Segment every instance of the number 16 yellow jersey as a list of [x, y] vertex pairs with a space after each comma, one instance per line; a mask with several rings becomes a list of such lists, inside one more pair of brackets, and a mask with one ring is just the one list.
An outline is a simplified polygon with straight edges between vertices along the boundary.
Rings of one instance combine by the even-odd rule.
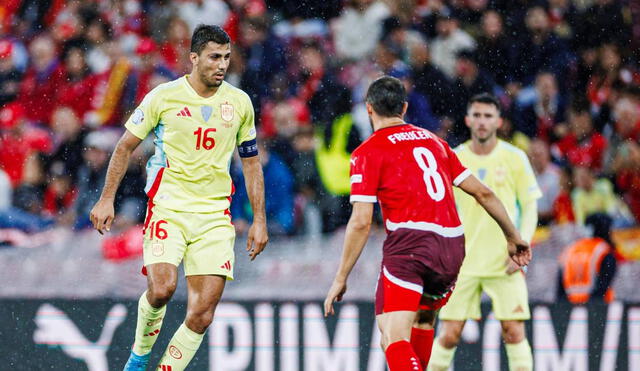
[[206, 98], [199, 96], [189, 83], [186, 76], [160, 85], [148, 93], [140, 105], [125, 124], [126, 129], [140, 139], [144, 139], [150, 131], [154, 132], [155, 153], [147, 162], [147, 180], [145, 191], [149, 197], [151, 207], [154, 203], [170, 210], [207, 213], [228, 210], [233, 187], [229, 171], [231, 157], [237, 145], [241, 157], [249, 157], [257, 154], [253, 106], [247, 94], [224, 81], [212, 97]]

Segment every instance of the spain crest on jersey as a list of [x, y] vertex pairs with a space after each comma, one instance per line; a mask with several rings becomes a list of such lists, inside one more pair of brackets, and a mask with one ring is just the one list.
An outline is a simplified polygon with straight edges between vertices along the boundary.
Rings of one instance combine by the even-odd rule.
[[220, 105], [221, 115], [222, 119], [226, 121], [230, 121], [233, 119], [234, 115], [234, 109], [233, 105], [228, 103], [225, 103]]

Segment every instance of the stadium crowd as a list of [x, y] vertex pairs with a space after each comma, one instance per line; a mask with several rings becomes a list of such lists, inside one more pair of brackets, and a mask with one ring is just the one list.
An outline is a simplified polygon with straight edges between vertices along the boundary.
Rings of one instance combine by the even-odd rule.
[[[476, 93], [489, 92], [497, 96], [503, 105], [504, 124], [500, 136], [528, 153], [544, 196], [538, 201], [541, 224], [582, 223], [590, 213], [609, 213], [616, 227], [634, 226], [640, 218], [640, 20], [640, 5], [632, 1], [606, 0], [321, 0], [292, 1], [270, 0], [7, 0], [0, 7], [0, 227], [34, 232], [62, 224], [79, 229], [91, 226], [87, 217], [102, 187], [110, 154], [129, 114], [154, 86], [190, 72], [189, 50], [191, 33], [198, 23], [222, 24], [232, 38], [233, 57], [226, 81], [246, 91], [253, 101], [261, 146], [270, 234], [283, 235], [330, 232], [345, 224], [349, 215], [349, 154], [372, 132], [363, 102], [366, 86], [383, 73], [402, 79], [409, 93], [407, 121], [437, 133], [455, 147], [470, 136], [464, 122], [467, 100]], [[116, 199], [116, 227], [127, 228], [140, 222], [145, 210], [145, 163], [154, 146], [146, 142], [136, 152]], [[231, 164], [236, 190], [232, 206], [233, 222], [242, 234], [252, 217], [238, 160]]]

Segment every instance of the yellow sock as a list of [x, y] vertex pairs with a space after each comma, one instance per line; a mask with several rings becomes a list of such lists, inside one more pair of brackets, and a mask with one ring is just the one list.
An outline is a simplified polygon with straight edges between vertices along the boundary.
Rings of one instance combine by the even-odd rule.
[[519, 343], [515, 344], [505, 344], [506, 351], [509, 365], [509, 371], [529, 371], [533, 370], [533, 361], [531, 349], [527, 339], [526, 338]]
[[150, 305], [146, 296], [147, 292], [145, 291], [142, 295], [138, 303], [138, 310], [137, 323], [135, 335], [135, 340], [132, 351], [138, 355], [145, 355], [149, 353], [158, 337], [166, 310], [166, 305], [160, 308], [155, 308]]
[[168, 347], [161, 359], [158, 365], [158, 369], [161, 370], [181, 371], [185, 369], [197, 351], [203, 339], [204, 334], [199, 334], [191, 330], [183, 323], [178, 329], [169, 343]]
[[431, 357], [428, 365], [427, 370], [432, 371], [444, 371], [448, 370], [453, 359], [457, 347], [455, 347], [448, 349], [442, 346], [438, 337], [434, 340]]

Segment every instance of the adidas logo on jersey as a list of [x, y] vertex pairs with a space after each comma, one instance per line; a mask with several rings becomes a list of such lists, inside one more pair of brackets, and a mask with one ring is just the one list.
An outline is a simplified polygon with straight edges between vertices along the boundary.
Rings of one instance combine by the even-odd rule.
[[220, 266], [220, 268], [228, 270], [231, 270], [231, 265], [229, 259], [228, 261], [224, 263], [224, 264]]
[[192, 116], [188, 108], [188, 107], [185, 106], [176, 116], [186, 117], [190, 117]]

